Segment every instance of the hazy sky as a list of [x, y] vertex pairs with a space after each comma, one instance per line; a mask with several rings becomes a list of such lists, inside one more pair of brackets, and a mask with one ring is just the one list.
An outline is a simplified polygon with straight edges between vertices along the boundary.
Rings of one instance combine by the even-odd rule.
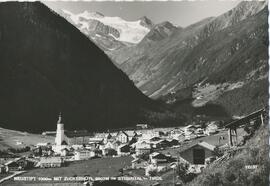
[[170, 1], [160, 2], [111, 2], [87, 2], [83, 1], [75, 2], [67, 1], [69, 2], [53, 1], [43, 1], [46, 5], [55, 10], [60, 9], [65, 9], [75, 13], [83, 12], [84, 10], [100, 12], [106, 16], [118, 16], [124, 18], [122, 19], [133, 21], [138, 19], [143, 16], [147, 16], [149, 18], [155, 23], [159, 23], [163, 21], [169, 21], [179, 26], [186, 26], [199, 21], [204, 18], [213, 16], [217, 16], [231, 9], [237, 5], [240, 1], [239, 0], [233, 1], [220, 1], [216, 0], [200, 1], [184, 1], [174, 2]]

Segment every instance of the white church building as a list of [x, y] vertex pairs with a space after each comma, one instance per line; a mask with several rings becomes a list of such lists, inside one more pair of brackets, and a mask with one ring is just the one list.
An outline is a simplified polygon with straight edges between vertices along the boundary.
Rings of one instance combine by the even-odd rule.
[[57, 127], [55, 141], [55, 145], [52, 146], [52, 150], [57, 153], [61, 153], [61, 150], [67, 148], [68, 146], [66, 145], [68, 145], [65, 138], [66, 138], [64, 130], [64, 124], [62, 122], [62, 117], [60, 112], [59, 117], [57, 124]]
[[61, 150], [66, 148], [69, 149], [68, 147], [72, 146], [73, 145], [79, 145], [88, 144], [91, 137], [93, 137], [93, 134], [85, 130], [66, 131], [64, 129], [64, 124], [62, 121], [62, 116], [60, 112], [59, 117], [57, 124], [57, 127], [55, 141], [55, 145], [52, 146], [52, 150], [57, 153], [61, 153]]

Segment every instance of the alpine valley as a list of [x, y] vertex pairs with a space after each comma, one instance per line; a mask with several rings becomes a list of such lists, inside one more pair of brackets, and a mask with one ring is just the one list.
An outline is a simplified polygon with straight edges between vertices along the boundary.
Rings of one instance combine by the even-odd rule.
[[[107, 185], [142, 186], [156, 185], [165, 186], [243, 186], [269, 186], [269, 133], [268, 80], [269, 74], [268, 57], [268, 1], [239, 1], [228, 4], [234, 8], [224, 13], [224, 7], [216, 1], [202, 2], [146, 2], [62, 2], [58, 1], [26, 2], [0, 2], [0, 186], [34, 185], [82, 185], [103, 186]], [[173, 14], [184, 21], [191, 23], [196, 10], [201, 19], [205, 16], [205, 10], [216, 16], [218, 11], [220, 16], [205, 18], [186, 27], [181, 27], [165, 19], [178, 21]], [[200, 3], [207, 3], [206, 9], [200, 9]], [[110, 15], [121, 15], [124, 17], [115, 17], [104, 15], [104, 11]], [[223, 9], [214, 12], [213, 6]], [[157, 23], [150, 19], [165, 20]], [[90, 13], [89, 9], [102, 11]], [[147, 12], [149, 6], [154, 12]]]
[[[171, 104], [173, 108], [179, 112], [186, 112], [187, 107], [191, 109], [189, 113], [199, 108], [203, 111], [202, 115], [215, 112], [218, 104], [230, 115], [240, 116], [251, 112], [266, 105], [268, 98], [268, 54], [267, 50], [268, 44], [267, 21], [268, 15], [267, 2], [252, 1], [240, 3], [233, 9], [217, 17], [209, 17], [184, 28], [175, 26], [169, 22], [155, 24], [146, 17], [130, 23], [118, 17], [106, 17], [102, 14], [85, 12], [75, 15], [64, 10], [59, 13], [65, 12], [65, 17], [73, 24], [84, 33], [104, 51], [121, 70], [126, 73], [139, 89], [146, 95], [155, 99], [159, 99]], [[136, 31], [129, 34], [130, 28]]]
[[[62, 112], [67, 130], [80, 129], [94, 130], [127, 127], [133, 126], [137, 123], [144, 122], [157, 126], [184, 125], [186, 121], [192, 121], [198, 117], [211, 120], [217, 117], [221, 120], [226, 120], [234, 116], [244, 115], [265, 106], [268, 99], [268, 62], [267, 3], [254, 1], [253, 2], [242, 2], [231, 10], [217, 17], [207, 18], [184, 28], [176, 26], [171, 22], [154, 23], [148, 18], [144, 16], [135, 21], [127, 21], [119, 17], [108, 17], [98, 12], [83, 12], [75, 14], [65, 10], [60, 10], [56, 12], [39, 2], [6, 2], [0, 3], [0, 84], [2, 88], [0, 94], [0, 117], [1, 127], [19, 130], [38, 132], [45, 130], [54, 130], [58, 113]], [[43, 127], [34, 127], [38, 125]]]

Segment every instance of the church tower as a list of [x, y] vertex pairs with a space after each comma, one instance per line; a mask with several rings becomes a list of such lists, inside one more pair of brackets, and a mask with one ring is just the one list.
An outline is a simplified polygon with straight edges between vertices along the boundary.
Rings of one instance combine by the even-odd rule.
[[60, 112], [59, 117], [57, 124], [56, 136], [55, 141], [56, 145], [58, 146], [62, 145], [62, 144], [64, 140], [64, 124], [62, 122], [62, 117]]

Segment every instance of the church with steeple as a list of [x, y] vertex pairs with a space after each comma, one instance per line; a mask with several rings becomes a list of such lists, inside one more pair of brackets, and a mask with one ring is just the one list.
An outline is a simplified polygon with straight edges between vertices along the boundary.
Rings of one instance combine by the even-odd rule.
[[52, 146], [52, 150], [57, 153], [61, 153], [61, 149], [62, 150], [69, 147], [73, 145], [79, 145], [88, 144], [89, 142], [89, 138], [92, 137], [92, 133], [90, 133], [85, 130], [79, 130], [69, 131], [65, 131], [64, 126], [62, 115], [60, 112], [58, 119], [55, 139], [55, 145]]
[[62, 145], [67, 145], [67, 142], [65, 140], [64, 125], [62, 122], [62, 117], [60, 112], [57, 124], [56, 136], [55, 140], [55, 144], [59, 146]]
[[57, 127], [55, 141], [55, 145], [53, 145], [52, 150], [57, 153], [61, 153], [61, 150], [65, 149], [66, 148], [67, 148], [66, 136], [65, 137], [64, 125], [62, 121], [62, 116], [60, 112], [57, 123]]

